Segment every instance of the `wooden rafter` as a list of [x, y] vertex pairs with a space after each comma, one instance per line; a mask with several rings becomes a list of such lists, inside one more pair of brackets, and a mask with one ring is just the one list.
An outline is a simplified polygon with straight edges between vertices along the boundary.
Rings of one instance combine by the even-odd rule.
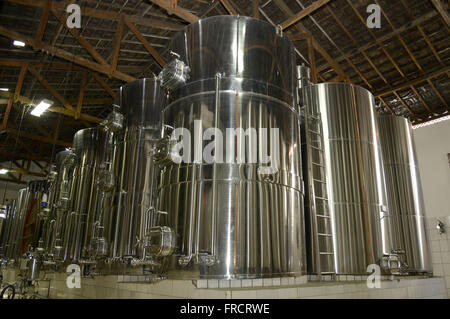
[[174, 14], [182, 19], [191, 23], [195, 22], [199, 20], [199, 17], [185, 9], [178, 6], [176, 8], [172, 8], [171, 1], [165, 0], [149, 0], [152, 2], [156, 4], [167, 11], [168, 11], [169, 14]]
[[[390, 40], [398, 35], [427, 21], [437, 16], [436, 12], [430, 12], [410, 22], [403, 25], [402, 27], [398, 28], [391, 32], [385, 35], [380, 37], [375, 41], [371, 41], [355, 49], [353, 49], [339, 57], [334, 60], [338, 63], [346, 59], [369, 49], [375, 46], [379, 46], [384, 42]], [[327, 64], [318, 67], [319, 72], [325, 69], [329, 65]]]
[[230, 1], [228, 0], [220, 0], [220, 2], [226, 10], [230, 15], [238, 15], [238, 13], [234, 8]]
[[14, 93], [14, 94], [10, 99], [7, 106], [3, 120], [2, 125], [2, 130], [4, 130], [7, 128], [7, 124], [12, 106], [15, 100], [15, 98], [21, 94], [21, 90], [28, 66], [26, 63], [22, 65], [19, 76]]
[[[128, 82], [136, 80], [137, 79], [122, 72], [118, 71], [111, 72], [111, 67], [103, 65], [78, 56], [66, 51], [44, 43], [43, 42], [40, 46], [42, 50], [43, 50], [49, 54], [56, 56], [60, 58], [79, 65], [97, 72], [112, 76], [120, 80]], [[36, 44], [35, 40], [29, 37], [23, 35], [19, 33], [12, 31], [0, 26], [0, 34], [9, 38], [19, 40], [34, 48]]]
[[[348, 77], [338, 64], [320, 45], [314, 37], [312, 37], [312, 42], [315, 49], [327, 62], [334, 70], [338, 75], [348, 80]], [[272, 0], [280, 9], [286, 16], [290, 17], [294, 15], [294, 12], [281, 0]], [[304, 27], [300, 21], [293, 27], [296, 27], [300, 33], [304, 33], [311, 34], [309, 30]], [[319, 69], [318, 72], [319, 74]]]
[[326, 4], [332, 0], [319, 0], [314, 2], [309, 6], [289, 18], [283, 22], [281, 23], [281, 27], [283, 30], [296, 23], [302, 19], [306, 17]]
[[439, 98], [443, 105], [450, 111], [450, 110], [449, 106], [447, 102], [442, 96], [433, 83], [431, 79], [427, 79], [427, 81], [430, 86], [434, 92]]
[[[343, 31], [346, 33], [347, 37], [351, 39], [354, 44], [355, 44], [358, 48], [359, 44], [356, 40], [350, 33], [340, 19], [336, 16], [334, 12], [330, 7], [331, 6], [327, 6], [326, 8], [335, 21], [336, 21]], [[369, 88], [373, 87], [367, 79], [359, 70], [353, 62], [348, 57], [345, 59], [358, 75], [365, 83]]]
[[77, 103], [77, 109], [75, 115], [75, 119], [78, 119], [80, 116], [83, 104], [83, 101], [85, 93], [85, 89], [88, 82], [88, 73], [86, 70], [83, 74], [82, 82], [81, 83], [80, 90]]
[[[348, 5], [350, 6], [361, 22], [374, 40], [377, 41], [377, 38], [373, 31], [368, 27], [366, 22], [359, 12], [351, 2], [351, 1], [347, 0]], [[382, 44], [378, 42], [379, 47], [388, 59], [403, 78], [405, 77], [405, 75], [398, 65]], [[369, 60], [369, 63], [374, 67], [376, 71], [385, 82], [386, 83], [388, 82], [387, 81], [372, 61]], [[367, 55], [363, 50], [362, 54], [368, 59]], [[383, 16], [387, 17], [387, 14]]]
[[252, 0], [252, 16], [257, 19], [261, 18], [260, 17], [259, 8], [259, 0]]
[[104, 66], [108, 68], [110, 68], [109, 64], [107, 62], [96, 50], [81, 34], [76, 28], [69, 28], [67, 25], [65, 15], [61, 14], [54, 9], [53, 8], [52, 12], [57, 18], [59, 21], [79, 43], [97, 62]]
[[51, 8], [52, 4], [52, 0], [46, 0], [45, 5], [43, 9], [43, 12], [39, 27], [37, 33], [36, 38], [36, 42], [37, 48], [35, 49], [38, 49], [43, 37], [45, 31]]
[[159, 54], [150, 44], [145, 38], [140, 31], [136, 28], [134, 24], [129, 21], [125, 19], [125, 23], [127, 26], [144, 46], [146, 49], [152, 56], [158, 64], [162, 67], [164, 67], [166, 63], [165, 62]]
[[[75, 112], [67, 109], [68, 108], [63, 108], [55, 106], [53, 106], [48, 109], [48, 111], [65, 115], [74, 118], [75, 116]], [[96, 123], [102, 123], [103, 119], [87, 114], [80, 114], [80, 119], [91, 122]], [[18, 95], [20, 96], [15, 97], [14, 101], [23, 103], [28, 105], [32, 105], [35, 103], [29, 98], [24, 96]], [[86, 104], [93, 103], [98, 104], [99, 102], [106, 103], [111, 103], [111, 100], [105, 101], [107, 100], [101, 101], [100, 101], [96, 99], [92, 100], [86, 100]], [[0, 96], [5, 96], [10, 97], [13, 95], [9, 92], [0, 92]]]
[[410, 87], [411, 89], [417, 97], [421, 102], [426, 109], [430, 114], [433, 114], [433, 112], [429, 106], [420, 94], [412, 84]]
[[[450, 27], [450, 16], [447, 10], [443, 4], [440, 0], [431, 0], [431, 1], [435, 7], [448, 27]], [[448, 5], [448, 0], [447, 3]]]
[[446, 66], [448, 67], [438, 69], [418, 78], [411, 80], [390, 88], [374, 92], [373, 92], [375, 97], [377, 97], [391, 94], [395, 92], [396, 91], [409, 88], [411, 85], [415, 85], [419, 83], [423, 82], [450, 71], [450, 66]]
[[120, 50], [122, 38], [122, 36], [124, 28], [124, 19], [122, 16], [120, 20], [119, 20], [115, 36], [114, 42], [113, 53], [111, 59], [111, 69], [113, 72], [117, 70], [117, 66]]
[[[142, 25], [165, 30], [177, 31], [183, 28], [182, 24], [166, 21], [159, 19], [145, 18], [134, 15], [130, 15], [116, 12], [97, 9], [86, 7], [81, 7], [81, 13], [83, 17], [91, 17], [99, 19], [119, 21], [122, 18], [128, 18], [132, 22], [139, 25]], [[38, 8], [44, 8], [45, 4], [45, 0], [5, 0], [5, 1], [17, 4]], [[54, 9], [60, 12], [65, 12], [68, 4], [73, 3], [73, 0], [71, 1], [64, 1], [53, 3], [53, 9]]]
[[[96, 72], [90, 72], [90, 73], [100, 86], [114, 99], [115, 98], [115, 94], [113, 90], [104, 82]], [[105, 101], [102, 103], [111, 103], [106, 101]]]
[[312, 41], [312, 37], [308, 37], [307, 41], [308, 53], [311, 76], [311, 79], [312, 83], [317, 83], [318, 78], [317, 77], [317, 72], [315, 58], [315, 52], [314, 47]]
[[403, 106], [411, 115], [413, 118], [417, 119], [416, 115], [415, 114], [411, 109], [406, 103], [399, 95], [395, 90], [393, 93]]
[[[50, 138], [41, 136], [34, 134], [28, 133], [14, 129], [10, 128], [7, 128], [6, 131], [8, 134], [22, 137], [37, 141], [44, 142], [42, 143], [54, 144], [53, 138]], [[72, 143], [60, 140], [57, 140], [55, 144], [58, 145], [65, 147], [71, 147]]]

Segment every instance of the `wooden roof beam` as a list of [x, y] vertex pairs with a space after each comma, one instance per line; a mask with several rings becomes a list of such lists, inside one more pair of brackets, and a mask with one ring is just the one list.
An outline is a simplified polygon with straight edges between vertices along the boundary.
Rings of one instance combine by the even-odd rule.
[[[111, 67], [103, 65], [78, 56], [71, 53], [67, 51], [57, 48], [47, 44], [42, 43], [40, 46], [42, 50], [49, 54], [56, 56], [60, 58], [79, 65], [97, 72], [109, 75], [120, 80], [128, 82], [136, 80], [135, 78], [122, 72], [118, 71], [111, 72]], [[5, 28], [0, 25], [0, 34], [9, 38], [19, 40], [34, 48], [36, 47], [35, 40], [31, 38]]]
[[167, 11], [169, 15], [174, 14], [184, 20], [188, 22], [193, 23], [199, 20], [199, 17], [185, 9], [178, 6], [177, 5], [174, 9], [171, 1], [167, 0], [149, 0]]
[[[61, 107], [53, 106], [49, 108], [48, 107], [48, 111], [56, 113], [58, 113], [71, 117], [75, 118], [75, 112]], [[102, 123], [103, 119], [87, 114], [80, 114], [80, 119], [91, 122], [96, 123]], [[14, 100], [25, 104], [33, 105], [35, 104], [32, 100], [27, 97], [23, 96], [17, 96]], [[4, 95], [5, 96], [9, 96], [13, 95], [9, 92], [0, 92], [0, 96]], [[109, 103], [111, 102], [110, 100]]]
[[41, 17], [40, 25], [38, 29], [35, 41], [37, 46], [41, 43], [46, 27], [48, 21], [49, 15], [51, 8], [52, 4], [52, 0], [46, 0], [45, 3], [43, 10], [42, 19]]
[[[385, 35], [380, 37], [375, 41], [371, 41], [366, 44], [354, 49], [335, 59], [337, 63], [342, 61], [345, 59], [360, 53], [369, 49], [376, 45], [380, 45], [385, 41], [389, 40], [395, 37], [403, 32], [415, 27], [437, 16], [437, 12], [430, 12], [420, 17]], [[317, 68], [319, 72], [327, 68], [329, 64], [325, 64]]]
[[230, 1], [228, 0], [220, 0], [220, 2], [226, 10], [230, 15], [238, 15], [238, 13], [234, 8]]
[[379, 98], [378, 97], [390, 94], [392, 94], [396, 91], [409, 88], [411, 85], [415, 85], [419, 83], [423, 82], [450, 71], [450, 66], [447, 66], [447, 67], [436, 70], [418, 78], [403, 83], [387, 89], [378, 91], [377, 92], [373, 92], [375, 97]]
[[70, 28], [67, 26], [66, 19], [64, 15], [59, 13], [54, 9], [53, 8], [52, 12], [59, 21], [69, 32], [86, 51], [99, 63], [104, 66], [110, 68], [110, 66], [107, 62], [96, 50], [81, 34], [76, 28]]
[[[450, 16], [448, 12], [446, 7], [444, 5], [440, 0], [431, 0], [431, 1], [442, 18], [448, 27], [450, 27]], [[449, 2], [447, 1], [446, 1], [447, 3]]]
[[5, 130], [7, 128], [7, 124], [12, 106], [16, 97], [20, 95], [23, 83], [26, 73], [28, 67], [28, 63], [24, 63], [21, 68], [17, 84], [15, 89], [14, 94], [10, 99], [7, 106], [3, 120], [1, 130]]
[[159, 54], [150, 44], [145, 38], [142, 34], [135, 26], [135, 25], [126, 19], [125, 18], [125, 23], [143, 45], [150, 54], [160, 66], [162, 69], [166, 64], [165, 62]]
[[[119, 21], [123, 17], [127, 18], [135, 24], [142, 25], [165, 30], [178, 31], [184, 27], [184, 25], [168, 21], [161, 20], [159, 19], [147, 18], [110, 11], [102, 10], [86, 7], [81, 7], [81, 13], [83, 17], [91, 17], [99, 19]], [[40, 8], [44, 8], [45, 4], [45, 0], [5, 0], [5, 1], [17, 4], [33, 7]], [[72, 1], [63, 1], [61, 2], [53, 3], [53, 8], [61, 12], [65, 12], [68, 5], [74, 2]]]
[[[50, 138], [41, 136], [34, 134], [28, 133], [14, 129], [10, 128], [7, 128], [6, 130], [8, 134], [14, 135], [26, 138], [44, 143], [50, 144], [54, 144], [53, 138]], [[60, 140], [57, 140], [55, 144], [58, 145], [65, 147], [71, 147], [73, 143]]]
[[283, 22], [281, 23], [281, 27], [283, 30], [296, 23], [302, 19], [306, 17], [326, 4], [332, 0], [319, 0], [314, 2], [309, 6], [289, 18]]

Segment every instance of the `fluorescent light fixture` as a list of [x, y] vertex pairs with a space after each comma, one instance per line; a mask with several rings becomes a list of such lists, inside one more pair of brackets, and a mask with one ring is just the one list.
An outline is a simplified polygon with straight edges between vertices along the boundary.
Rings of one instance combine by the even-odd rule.
[[2, 168], [1, 170], [0, 168], [0, 175], [2, 175], [7, 174], [9, 170], [7, 169]]
[[0, 91], [9, 91], [9, 88], [0, 88]]
[[13, 42], [14, 47], [15, 46], [20, 47], [24, 47], [25, 45], [25, 43], [21, 41], [15, 40]]
[[40, 117], [42, 113], [46, 111], [53, 103], [53, 101], [47, 100], [45, 99], [39, 103], [33, 110], [30, 114], [38, 117]]

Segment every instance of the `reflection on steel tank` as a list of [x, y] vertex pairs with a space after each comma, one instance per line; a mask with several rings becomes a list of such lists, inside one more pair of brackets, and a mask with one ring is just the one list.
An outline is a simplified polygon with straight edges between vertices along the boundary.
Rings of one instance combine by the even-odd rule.
[[404, 253], [405, 266], [408, 272], [417, 273], [430, 273], [432, 269], [426, 223], [422, 190], [418, 165], [416, 157], [411, 125], [406, 118], [386, 114], [377, 117], [379, 127], [386, 179], [387, 192], [393, 232], [393, 249], [399, 253], [401, 258]]
[[[249, 278], [279, 276], [297, 276], [305, 273], [306, 267], [304, 236], [303, 182], [302, 178], [299, 119], [296, 109], [296, 81], [294, 48], [288, 37], [277, 28], [265, 22], [247, 17], [221, 16], [204, 19], [190, 25], [175, 35], [170, 46], [174, 55], [191, 69], [184, 83], [170, 90], [168, 105], [163, 109], [162, 124], [172, 127], [189, 129], [192, 148], [187, 163], [168, 163], [162, 172], [159, 210], [168, 214], [158, 214], [153, 237], [162, 246], [162, 238], [175, 243], [172, 247], [151, 248], [156, 256], [164, 256], [166, 270], [171, 278]], [[211, 143], [224, 152], [223, 163], [217, 158], [210, 163], [201, 160], [204, 147]], [[255, 130], [258, 138], [252, 139], [244, 135], [226, 139], [227, 129]], [[223, 145], [219, 144], [217, 136], [202, 140], [203, 133], [210, 128], [218, 128], [223, 134]], [[271, 156], [272, 162], [264, 164], [261, 160], [260, 154]], [[278, 170], [268, 169], [277, 161]], [[266, 129], [267, 139], [263, 136], [261, 129]]]

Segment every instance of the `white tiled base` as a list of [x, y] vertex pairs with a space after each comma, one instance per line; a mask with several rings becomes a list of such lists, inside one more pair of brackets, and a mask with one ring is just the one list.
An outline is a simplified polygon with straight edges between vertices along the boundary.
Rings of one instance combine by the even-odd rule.
[[[303, 299], [307, 298], [376, 299], [415, 298], [447, 298], [447, 293], [445, 285], [445, 279], [440, 277], [430, 278], [416, 277], [382, 281], [380, 288], [369, 289], [364, 281], [310, 282], [306, 282], [305, 277], [293, 278], [285, 278], [255, 279], [247, 281], [241, 280], [220, 281], [200, 280], [196, 281], [168, 280], [153, 283], [143, 282], [118, 282], [118, 276], [101, 276], [93, 278], [81, 278], [81, 288], [68, 289], [66, 285], [66, 273], [52, 273], [45, 276], [50, 282], [50, 298], [134, 298], [151, 299], [172, 298], [195, 299], [249, 299], [264, 298], [268, 299], [291, 298]], [[47, 295], [47, 282], [42, 288], [42, 294]], [[4, 269], [4, 276], [14, 277]]]

